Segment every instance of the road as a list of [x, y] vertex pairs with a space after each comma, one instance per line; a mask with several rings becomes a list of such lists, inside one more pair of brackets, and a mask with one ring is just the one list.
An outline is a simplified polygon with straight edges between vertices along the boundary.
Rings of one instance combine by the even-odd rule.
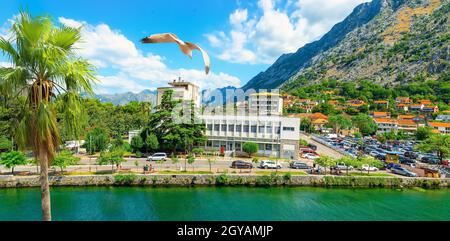
[[324, 145], [318, 142], [311, 139], [311, 137], [303, 133], [300, 133], [300, 138], [307, 141], [309, 143], [313, 144], [317, 146], [317, 151], [315, 151], [321, 155], [324, 155], [329, 156], [335, 158], [339, 158], [344, 157], [344, 155], [331, 148]]

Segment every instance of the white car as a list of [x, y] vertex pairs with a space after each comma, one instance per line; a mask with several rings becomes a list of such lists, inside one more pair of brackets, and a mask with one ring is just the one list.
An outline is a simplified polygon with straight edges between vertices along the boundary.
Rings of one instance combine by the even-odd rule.
[[306, 158], [309, 159], [314, 160], [319, 158], [319, 156], [309, 153], [307, 153], [303, 155], [305, 159]]
[[260, 162], [260, 168], [267, 169], [281, 169], [282, 167], [282, 165], [277, 162], [272, 161], [268, 160], [264, 160]]
[[166, 161], [167, 159], [167, 154], [162, 152], [158, 153], [154, 153], [152, 156], [148, 156], [147, 161]]
[[352, 170], [355, 168], [352, 166], [347, 166], [346, 164], [342, 163], [336, 163], [338, 164], [334, 167], [341, 169], [339, 170], [348, 170], [346, 169], [350, 170]]
[[378, 171], [379, 169], [375, 167], [367, 165], [368, 164], [363, 164], [361, 168], [362, 171]]

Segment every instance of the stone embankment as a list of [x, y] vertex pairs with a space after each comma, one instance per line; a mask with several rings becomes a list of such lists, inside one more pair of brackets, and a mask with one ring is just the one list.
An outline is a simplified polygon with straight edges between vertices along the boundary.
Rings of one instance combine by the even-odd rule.
[[[441, 188], [450, 187], [450, 179], [415, 178], [401, 177], [383, 177], [349, 176], [319, 176], [305, 175], [301, 176], [289, 175], [248, 175], [226, 174], [217, 175], [207, 174], [198, 175], [184, 174], [161, 174], [157, 175], [127, 174], [118, 174], [114, 175], [95, 175], [73, 176], [50, 176], [50, 186], [197, 186], [298, 186], [339, 187], [377, 187], [400, 188], [418, 187], [427, 188]], [[24, 177], [12, 176], [0, 176], [0, 188], [35, 187], [39, 187], [39, 176]]]

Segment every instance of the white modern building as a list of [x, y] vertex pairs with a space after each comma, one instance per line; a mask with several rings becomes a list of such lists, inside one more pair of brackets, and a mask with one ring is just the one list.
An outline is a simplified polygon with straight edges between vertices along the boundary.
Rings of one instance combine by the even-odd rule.
[[200, 100], [201, 102], [199, 88], [197, 85], [189, 82], [186, 82], [180, 78], [179, 79], [169, 83], [170, 87], [161, 87], [157, 88], [157, 105], [161, 104], [162, 97], [165, 91], [169, 90], [173, 90], [172, 100], [176, 100], [189, 101], [193, 101], [195, 105], [200, 106]]
[[276, 93], [266, 92], [260, 93], [254, 93], [249, 96], [248, 104], [249, 106], [249, 111], [251, 114], [264, 115], [274, 115], [281, 116], [283, 111], [283, 99], [280, 94]]
[[299, 133], [300, 119], [276, 116], [245, 116], [223, 115], [207, 115], [199, 117], [206, 126], [206, 135], [208, 140], [203, 147], [207, 150], [220, 150], [222, 147], [226, 153], [233, 155], [243, 153], [242, 146], [244, 142], [256, 142], [259, 146], [259, 155], [294, 159], [298, 158], [299, 138]]

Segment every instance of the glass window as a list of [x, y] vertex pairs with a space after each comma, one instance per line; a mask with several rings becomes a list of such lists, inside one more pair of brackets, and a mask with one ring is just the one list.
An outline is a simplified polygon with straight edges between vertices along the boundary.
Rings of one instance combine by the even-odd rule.
[[242, 128], [242, 126], [240, 125], [236, 125], [236, 132], [241, 132]]
[[280, 127], [275, 127], [275, 132], [276, 134], [280, 134]]
[[228, 129], [230, 132], [234, 132], [234, 125], [228, 125]]
[[219, 131], [220, 127], [220, 125], [218, 124], [214, 124], [214, 131]]
[[272, 129], [273, 131], [272, 127], [273, 126], [266, 126], [266, 133], [272, 133]]
[[207, 124], [207, 130], [212, 131], [212, 126], [213, 128], [212, 124]]
[[226, 132], [227, 130], [227, 125], [222, 124], [221, 127], [221, 131]]
[[266, 144], [265, 147], [266, 147], [265, 150], [268, 151], [272, 151], [272, 144]]
[[259, 126], [258, 129], [258, 133], [264, 133], [265, 126]]
[[256, 133], [257, 131], [257, 126], [256, 125], [252, 125], [251, 128], [251, 133]]
[[243, 132], [249, 132], [249, 125], [244, 125], [243, 130]]

